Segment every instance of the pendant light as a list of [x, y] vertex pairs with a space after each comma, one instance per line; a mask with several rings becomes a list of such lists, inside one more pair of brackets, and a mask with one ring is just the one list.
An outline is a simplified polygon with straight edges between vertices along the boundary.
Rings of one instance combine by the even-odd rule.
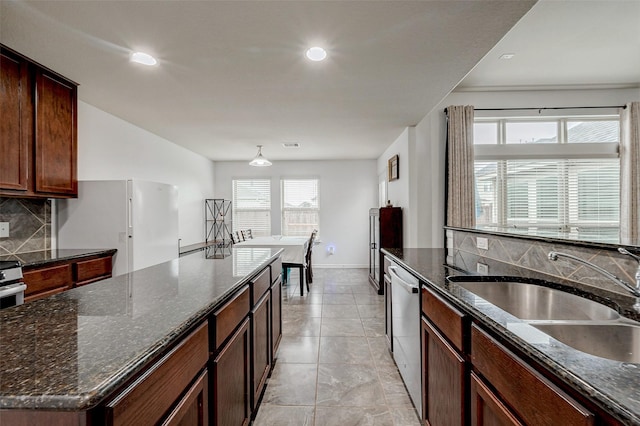
[[262, 153], [261, 152], [262, 145], [257, 145], [258, 149], [258, 152], [256, 156], [249, 164], [252, 166], [263, 167], [267, 166], [271, 166], [272, 164], [270, 161], [263, 157]]

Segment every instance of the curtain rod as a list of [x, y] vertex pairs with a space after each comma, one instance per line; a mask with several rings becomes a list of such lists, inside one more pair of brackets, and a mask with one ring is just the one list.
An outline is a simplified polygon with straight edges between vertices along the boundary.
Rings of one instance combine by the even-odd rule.
[[[566, 107], [550, 107], [528, 108], [474, 108], [474, 111], [504, 111], [527, 110], [535, 110], [539, 111], [546, 110], [553, 110], [576, 109], [596, 109], [619, 108], [626, 109], [627, 105], [621, 105], [617, 106], [588, 106]], [[443, 112], [448, 113], [448, 108], [445, 108]]]

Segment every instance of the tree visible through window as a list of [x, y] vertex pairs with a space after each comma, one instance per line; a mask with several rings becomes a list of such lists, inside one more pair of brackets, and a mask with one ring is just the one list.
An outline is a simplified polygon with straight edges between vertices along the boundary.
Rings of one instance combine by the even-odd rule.
[[319, 211], [320, 213], [319, 198], [318, 179], [284, 179], [281, 181], [282, 189], [282, 235], [289, 236], [303, 236], [308, 237], [314, 229], [319, 229]]

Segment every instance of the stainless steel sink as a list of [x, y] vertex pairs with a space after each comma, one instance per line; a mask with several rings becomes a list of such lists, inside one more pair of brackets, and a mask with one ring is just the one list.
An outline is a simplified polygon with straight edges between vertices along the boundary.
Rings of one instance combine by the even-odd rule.
[[557, 340], [575, 349], [592, 355], [622, 362], [640, 363], [640, 326], [617, 323], [609, 324], [530, 324], [538, 329]]
[[613, 309], [594, 301], [555, 289], [528, 283], [493, 281], [488, 282], [476, 281], [454, 281], [455, 284], [467, 290], [518, 318], [524, 320], [612, 320], [620, 318], [619, 314]]

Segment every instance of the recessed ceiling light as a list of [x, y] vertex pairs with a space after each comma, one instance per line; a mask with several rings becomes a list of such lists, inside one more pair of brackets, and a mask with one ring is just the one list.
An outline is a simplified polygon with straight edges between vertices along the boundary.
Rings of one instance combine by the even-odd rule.
[[515, 55], [514, 53], [507, 53], [503, 54], [498, 58], [504, 60], [508, 60], [512, 59]]
[[324, 60], [327, 56], [327, 52], [323, 48], [319, 47], [310, 47], [306, 52], [306, 57], [311, 60], [314, 61], [320, 61]]
[[157, 60], [152, 56], [146, 53], [140, 52], [134, 52], [131, 56], [131, 61], [145, 65], [152, 66], [157, 64]]
[[283, 147], [286, 148], [298, 148], [300, 147], [300, 143], [282, 143]]

